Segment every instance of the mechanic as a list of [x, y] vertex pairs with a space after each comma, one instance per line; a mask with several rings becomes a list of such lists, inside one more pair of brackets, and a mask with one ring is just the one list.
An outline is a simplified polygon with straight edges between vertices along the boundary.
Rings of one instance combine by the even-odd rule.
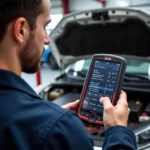
[[[69, 104], [60, 107], [51, 102], [42, 100], [33, 90], [21, 77], [21, 72], [34, 73], [40, 68], [40, 60], [43, 53], [44, 44], [49, 44], [50, 41], [45, 29], [46, 25], [50, 22], [50, 0], [0, 0], [0, 18], [1, 22], [0, 31], [0, 150], [6, 150], [10, 149], [17, 150], [49, 150], [47, 149], [56, 150], [93, 150], [93, 143], [88, 134], [82, 122], [73, 111], [76, 110], [79, 100]], [[130, 130], [126, 128], [129, 111], [126, 94], [122, 91], [116, 107], [112, 106], [108, 98], [102, 98], [100, 102], [104, 104], [104, 122], [106, 131], [103, 149], [122, 149], [135, 150], [136, 146], [135, 135]], [[88, 132], [94, 132], [100, 129], [92, 127], [87, 127]]]

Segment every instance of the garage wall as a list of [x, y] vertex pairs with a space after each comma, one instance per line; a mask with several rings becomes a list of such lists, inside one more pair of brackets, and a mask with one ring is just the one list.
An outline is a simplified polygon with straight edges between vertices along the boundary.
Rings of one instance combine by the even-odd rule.
[[51, 0], [51, 14], [62, 14], [63, 12], [62, 5], [62, 1], [60, 0]]
[[[106, 6], [107, 7], [131, 7], [137, 9], [139, 9], [149, 14], [150, 14], [150, 0], [105, 0], [107, 1]], [[85, 10], [89, 9], [102, 8], [102, 4], [98, 2], [95, 0], [69, 0], [69, 4], [70, 12]], [[62, 4], [62, 0], [51, 0], [52, 8], [51, 13], [54, 14], [63, 14]]]
[[[107, 7], [131, 7], [137, 9], [142, 10], [142, 11], [147, 13], [150, 14], [150, 0], [105, 0], [107, 1], [106, 6]], [[102, 5], [99, 3], [95, 1], [97, 0], [70, 0], [70, 5], [69, 3], [70, 8], [70, 12], [78, 11], [83, 10], [98, 8], [102, 8]]]
[[63, 15], [62, 0], [51, 0], [51, 23], [47, 25], [47, 27], [48, 35], [51, 31], [52, 30], [53, 30], [61, 19], [62, 19]]
[[145, 5], [150, 4], [150, 1], [148, 0], [130, 0], [130, 4], [133, 5]]
[[85, 10], [89, 9], [102, 8], [102, 4], [97, 2], [94, 0], [70, 0], [69, 3], [70, 12], [78, 11]]
[[146, 13], [150, 14], [150, 0], [141, 0], [143, 1], [139, 0], [107, 0], [107, 7], [129, 7], [140, 10]]
[[107, 0], [106, 7], [126, 7], [130, 4], [130, 0]]

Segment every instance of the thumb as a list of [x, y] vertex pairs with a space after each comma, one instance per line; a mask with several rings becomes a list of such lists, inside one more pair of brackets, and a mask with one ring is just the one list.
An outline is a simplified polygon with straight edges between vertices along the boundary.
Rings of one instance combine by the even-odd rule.
[[76, 100], [76, 101], [69, 104], [70, 109], [76, 109], [80, 101], [81, 100]]
[[73, 102], [75, 107], [78, 106], [78, 105], [80, 101], [81, 100], [75, 100], [77, 101]]
[[77, 107], [80, 101], [81, 100], [75, 100], [77, 101], [73, 102], [63, 105], [62, 108], [69, 109], [73, 109]]
[[100, 99], [100, 103], [104, 105], [104, 108], [108, 107], [113, 106], [110, 99], [107, 97], [103, 97]]

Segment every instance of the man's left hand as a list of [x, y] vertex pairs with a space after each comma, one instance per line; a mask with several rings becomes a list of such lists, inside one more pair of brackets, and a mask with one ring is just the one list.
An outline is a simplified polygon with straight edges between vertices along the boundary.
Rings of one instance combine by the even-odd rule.
[[[70, 110], [76, 112], [77, 110], [77, 108], [79, 104], [80, 100], [76, 100], [75, 102], [72, 102], [62, 106], [62, 108]], [[86, 128], [88, 132], [93, 133], [94, 132], [98, 132], [100, 129], [101, 128], [95, 127], [90, 126], [92, 125], [85, 124], [85, 128]]]
[[80, 100], [75, 100], [77, 101], [73, 102], [63, 105], [62, 108], [70, 110], [76, 112], [77, 110], [77, 108], [79, 104]]

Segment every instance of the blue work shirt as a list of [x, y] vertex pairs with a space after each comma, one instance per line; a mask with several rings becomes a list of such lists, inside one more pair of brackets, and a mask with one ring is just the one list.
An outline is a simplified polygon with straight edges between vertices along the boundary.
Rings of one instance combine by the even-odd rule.
[[[8, 71], [0, 70], [0, 150], [93, 150], [93, 143], [85, 129], [83, 124], [76, 114], [70, 111], [63, 109], [55, 104], [48, 101], [42, 100], [26, 82], [14, 73]], [[107, 130], [106, 135], [106, 139], [103, 146], [104, 149], [110, 149], [114, 147], [119, 149], [123, 146], [129, 150], [135, 150], [136, 146], [134, 133], [125, 128], [117, 126]], [[114, 134], [119, 136], [114, 140]]]

